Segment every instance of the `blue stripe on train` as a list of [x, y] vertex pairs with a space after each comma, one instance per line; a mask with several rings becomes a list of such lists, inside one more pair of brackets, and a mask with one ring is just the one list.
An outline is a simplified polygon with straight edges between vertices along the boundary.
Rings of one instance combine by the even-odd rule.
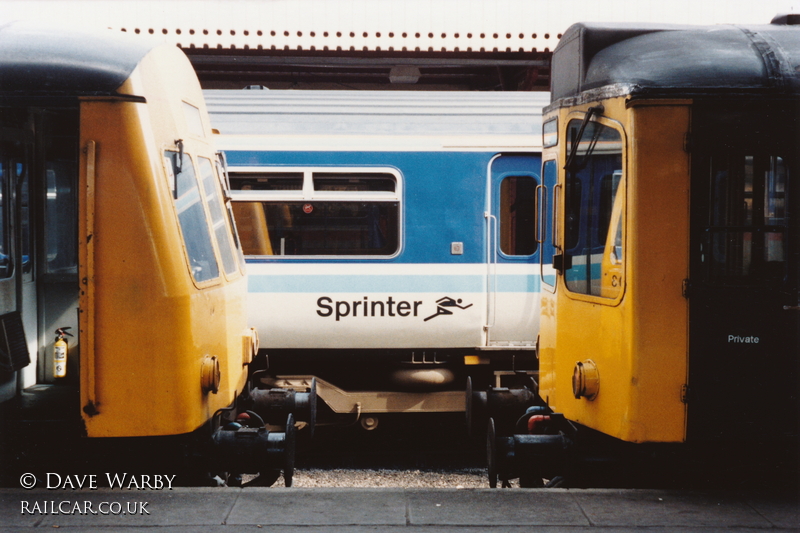
[[[390, 292], [403, 293], [473, 293], [484, 292], [486, 288], [486, 277], [479, 275], [312, 275], [257, 275], [249, 274], [248, 291], [252, 293], [386, 293]], [[497, 275], [496, 280], [497, 292], [540, 292], [540, 279], [538, 275]]]

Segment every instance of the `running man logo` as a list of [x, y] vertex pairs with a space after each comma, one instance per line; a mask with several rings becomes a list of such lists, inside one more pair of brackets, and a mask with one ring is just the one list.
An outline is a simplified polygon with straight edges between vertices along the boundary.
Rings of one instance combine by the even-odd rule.
[[456, 300], [447, 296], [437, 300], [437, 308], [436, 313], [424, 319], [426, 321], [441, 315], [453, 315], [451, 308], [466, 309], [472, 306], [474, 304], [470, 304], [465, 306], [459, 305], [462, 303], [462, 299]]

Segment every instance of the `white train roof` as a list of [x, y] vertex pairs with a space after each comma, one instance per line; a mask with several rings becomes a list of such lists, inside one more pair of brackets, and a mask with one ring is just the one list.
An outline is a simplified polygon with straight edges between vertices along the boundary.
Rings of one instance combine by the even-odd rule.
[[212, 126], [220, 131], [219, 146], [224, 149], [272, 150], [373, 151], [378, 150], [401, 151], [462, 150], [470, 151], [488, 149], [532, 151], [541, 150], [541, 110], [549, 101], [549, 93], [537, 92], [406, 92], [374, 91], [204, 90]]

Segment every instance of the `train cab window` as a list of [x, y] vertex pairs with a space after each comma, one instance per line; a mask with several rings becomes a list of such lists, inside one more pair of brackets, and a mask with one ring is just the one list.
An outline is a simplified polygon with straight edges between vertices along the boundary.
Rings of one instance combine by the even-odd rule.
[[230, 228], [234, 244], [234, 250], [238, 260], [240, 267], [244, 268], [245, 261], [233, 213], [233, 209], [229, 194], [230, 186], [230, 180], [227, 171], [227, 164], [223, 152], [218, 152], [215, 162], [215, 168], [223, 186], [225, 202], [225, 207]]
[[234, 245], [231, 232], [226, 221], [222, 200], [222, 194], [220, 182], [215, 174], [214, 167], [210, 159], [199, 157], [198, 162], [201, 182], [211, 217], [213, 231], [221, 257], [224, 269], [227, 274], [234, 274], [238, 269], [238, 263], [234, 253]]
[[788, 224], [786, 208], [788, 172], [787, 165], [782, 157], [764, 153], [745, 154], [740, 152], [712, 155], [708, 160], [709, 204], [706, 242], [702, 245], [701, 262], [705, 264], [709, 281], [722, 284], [757, 284], [783, 280], [786, 274], [787, 264], [786, 243]]
[[398, 252], [400, 240], [400, 181], [394, 173], [360, 170], [344, 170], [340, 171], [305, 169], [296, 172], [231, 172], [234, 214], [245, 256], [392, 256]]
[[577, 293], [614, 299], [620, 294], [623, 256], [622, 221], [622, 147], [621, 134], [613, 128], [594, 121], [587, 122], [581, 138], [577, 138], [583, 122], [579, 120], [573, 120], [567, 125], [568, 152], [573, 154], [568, 165], [565, 186], [564, 240], [565, 264], [564, 278], [568, 289]]
[[536, 252], [537, 246], [534, 233], [535, 219], [535, 197], [537, 182], [532, 176], [508, 176], [501, 181], [500, 188], [500, 209], [499, 213], [500, 243], [500, 249], [503, 254], [515, 256], [529, 256]]
[[213, 249], [209, 225], [193, 163], [188, 154], [171, 151], [165, 151], [165, 163], [168, 173], [172, 174], [169, 178], [175, 186], [175, 204], [178, 214], [179, 222], [192, 274], [197, 282], [208, 281], [219, 277], [219, 269]]

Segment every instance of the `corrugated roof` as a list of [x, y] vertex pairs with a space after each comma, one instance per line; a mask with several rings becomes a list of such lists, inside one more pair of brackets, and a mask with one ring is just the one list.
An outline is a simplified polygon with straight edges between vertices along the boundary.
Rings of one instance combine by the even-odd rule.
[[549, 92], [400, 92], [374, 91], [206, 90], [204, 94], [213, 127], [225, 134], [264, 135], [417, 135], [437, 136], [490, 135], [541, 135], [541, 109], [549, 103]]

